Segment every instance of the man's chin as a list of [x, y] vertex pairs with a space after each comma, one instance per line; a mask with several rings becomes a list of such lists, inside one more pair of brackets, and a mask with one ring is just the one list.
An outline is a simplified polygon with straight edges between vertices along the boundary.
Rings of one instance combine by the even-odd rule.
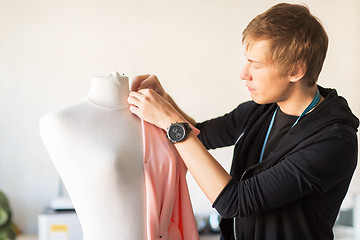
[[269, 104], [273, 103], [274, 102], [266, 101], [267, 100], [257, 98], [251, 97], [254, 102], [260, 105]]
[[251, 98], [255, 103], [260, 104], [264, 104], [264, 101], [263, 100], [256, 97], [254, 97], [251, 93]]

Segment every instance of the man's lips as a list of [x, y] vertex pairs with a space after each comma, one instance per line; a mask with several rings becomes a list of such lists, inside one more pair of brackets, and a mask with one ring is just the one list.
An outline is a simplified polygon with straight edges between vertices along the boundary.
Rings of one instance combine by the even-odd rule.
[[256, 89], [249, 87], [247, 84], [246, 87], [247, 87], [249, 91], [254, 91]]

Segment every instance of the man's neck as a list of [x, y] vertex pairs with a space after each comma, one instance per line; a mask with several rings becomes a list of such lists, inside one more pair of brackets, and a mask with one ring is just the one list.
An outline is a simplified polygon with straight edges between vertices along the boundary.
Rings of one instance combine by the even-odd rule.
[[[300, 86], [294, 87], [288, 97], [283, 101], [277, 102], [282, 112], [286, 114], [296, 116], [300, 116], [306, 108], [307, 108], [314, 98], [316, 94], [317, 89], [317, 85], [315, 84], [315, 85], [310, 87]], [[320, 102], [324, 99], [323, 98], [322, 96]]]

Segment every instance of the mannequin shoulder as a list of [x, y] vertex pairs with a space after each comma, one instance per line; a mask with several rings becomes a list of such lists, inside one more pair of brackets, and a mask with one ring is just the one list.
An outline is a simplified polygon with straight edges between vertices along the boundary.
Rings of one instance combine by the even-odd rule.
[[53, 130], [61, 128], [69, 124], [77, 119], [81, 117], [86, 110], [87, 106], [83, 102], [79, 102], [70, 105], [64, 106], [46, 113], [40, 117], [39, 125], [40, 129], [41, 132], [45, 132], [48, 130]]

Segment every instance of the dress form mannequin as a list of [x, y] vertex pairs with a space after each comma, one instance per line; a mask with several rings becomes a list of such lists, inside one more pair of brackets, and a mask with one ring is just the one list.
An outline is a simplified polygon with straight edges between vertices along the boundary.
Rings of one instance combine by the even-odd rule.
[[128, 110], [127, 98], [129, 93], [128, 78], [113, 72], [110, 76], [92, 78], [90, 91], [86, 99], [75, 104], [45, 114], [40, 121], [40, 130], [42, 138], [52, 160], [63, 181], [72, 200], [83, 229], [84, 240], [146, 239], [146, 203], [143, 162], [142, 129], [140, 120]]

